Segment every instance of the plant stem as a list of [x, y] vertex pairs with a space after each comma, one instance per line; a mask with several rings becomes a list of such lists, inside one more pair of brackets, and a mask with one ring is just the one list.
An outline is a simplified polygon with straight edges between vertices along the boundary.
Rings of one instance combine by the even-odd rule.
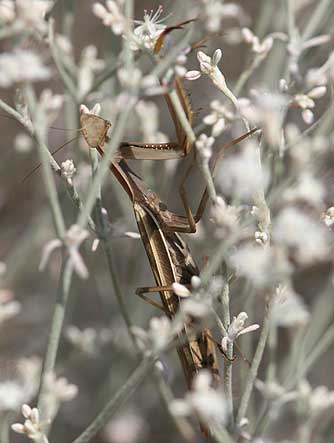
[[54, 27], [55, 23], [53, 19], [49, 19], [49, 27], [48, 31], [49, 31], [48, 35], [50, 48], [51, 53], [59, 74], [62, 80], [65, 85], [67, 90], [76, 104], [80, 104], [80, 98], [78, 97], [78, 93], [75, 84], [70, 77], [62, 63], [61, 59], [59, 56], [58, 49], [54, 40]]
[[301, 38], [304, 42], [314, 35], [316, 33], [317, 29], [321, 23], [322, 20], [328, 15], [330, 8], [333, 8], [332, 0], [321, 0], [317, 5], [316, 9], [313, 12], [307, 25], [306, 26]]
[[47, 389], [47, 379], [49, 375], [53, 373], [55, 365], [62, 330], [63, 326], [66, 308], [72, 280], [73, 268], [71, 263], [68, 259], [63, 261], [63, 263], [60, 276], [56, 302], [49, 335], [47, 347], [44, 359], [38, 398], [38, 406], [45, 420], [48, 416], [44, 402]]
[[110, 419], [118, 410], [130, 397], [135, 391], [151, 370], [156, 359], [152, 358], [144, 358], [138, 366], [127, 379], [123, 386], [119, 389], [113, 397], [105, 406], [83, 433], [72, 442], [74, 443], [89, 443], [95, 435], [103, 428]]
[[[108, 241], [107, 228], [102, 212], [101, 195], [101, 189], [99, 189], [95, 207], [95, 211], [99, 237], [103, 244], [104, 251], [106, 255], [108, 267], [113, 289], [114, 292], [129, 335], [138, 354], [139, 351], [136, 340], [132, 331], [132, 327], [133, 325], [128, 312], [117, 276], [117, 272], [114, 267], [110, 242]], [[97, 152], [90, 149], [93, 177], [96, 175], [98, 162], [97, 161]]]
[[244, 391], [241, 398], [240, 404], [237, 415], [237, 424], [240, 424], [241, 420], [245, 417], [247, 410], [250, 398], [258, 371], [262, 358], [266, 344], [268, 335], [270, 328], [270, 324], [271, 310], [274, 298], [273, 294], [269, 294], [269, 299], [266, 304], [265, 314], [262, 329], [259, 340], [256, 350], [249, 372]]
[[64, 220], [59, 202], [56, 188], [50, 167], [47, 152], [49, 153], [44, 141], [44, 132], [45, 128], [38, 122], [38, 118], [36, 114], [36, 109], [37, 107], [35, 95], [31, 85], [27, 84], [24, 89], [29, 110], [34, 119], [36, 120], [34, 126], [34, 132], [37, 142], [42, 169], [43, 177], [53, 217], [55, 227], [58, 238], [63, 239], [66, 233], [66, 229]]
[[[234, 423], [234, 409], [233, 404], [232, 381], [232, 365], [230, 360], [224, 359], [224, 390], [227, 404], [230, 415], [230, 426], [232, 430]], [[223, 289], [221, 301], [222, 301], [223, 322], [226, 332], [231, 322], [230, 315], [230, 306], [229, 287], [229, 283], [226, 282]], [[233, 343], [229, 343], [227, 350], [227, 357], [232, 360], [233, 356]]]

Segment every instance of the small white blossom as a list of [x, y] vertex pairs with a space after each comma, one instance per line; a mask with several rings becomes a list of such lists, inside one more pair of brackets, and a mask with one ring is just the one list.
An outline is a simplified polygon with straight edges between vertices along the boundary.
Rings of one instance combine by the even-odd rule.
[[47, 25], [45, 19], [46, 13], [50, 11], [54, 4], [54, 1], [48, 0], [20, 0], [12, 1], [2, 0], [0, 3], [0, 20], [8, 24], [11, 24], [15, 22], [15, 27], [17, 31], [21, 31], [29, 29], [33, 29], [43, 33], [47, 30]]
[[299, 175], [297, 183], [293, 186], [287, 189], [282, 195], [283, 199], [287, 202], [295, 202], [299, 201], [304, 202], [313, 206], [316, 208], [319, 207], [323, 207], [324, 200], [326, 195], [326, 190], [323, 184], [319, 180], [312, 176], [309, 172], [305, 171]]
[[62, 403], [70, 401], [75, 398], [78, 392], [78, 388], [74, 385], [69, 383], [65, 377], [59, 377], [58, 379], [54, 373], [49, 373], [46, 378], [45, 387], [45, 392], [44, 403], [48, 412], [48, 416], [52, 421], [54, 419]]
[[212, 377], [208, 370], [201, 370], [195, 378], [193, 384], [193, 389], [187, 393], [184, 399], [174, 400], [170, 406], [171, 410], [173, 414], [182, 416], [194, 413], [198, 415], [205, 423], [219, 427], [224, 425], [229, 413], [228, 408], [223, 393], [219, 390], [212, 388]]
[[104, 430], [104, 434], [107, 441], [111, 443], [136, 443], [139, 441], [143, 441], [147, 432], [147, 426], [145, 421], [139, 415], [132, 412], [126, 412], [120, 416], [110, 421], [106, 426]]
[[333, 72], [334, 62], [334, 51], [329, 56], [325, 63], [321, 66], [316, 68], [312, 68], [307, 71], [306, 76], [306, 81], [307, 85], [311, 88], [317, 86], [322, 86], [327, 84], [330, 80], [330, 76]]
[[265, 139], [273, 146], [279, 145], [281, 138], [281, 130], [285, 115], [288, 108], [288, 100], [285, 95], [264, 90], [252, 90], [251, 93], [253, 101], [244, 98], [239, 100], [239, 108], [240, 112], [246, 119], [248, 121], [253, 124], [261, 127]]
[[252, 142], [248, 142], [244, 148], [238, 153], [227, 157], [224, 161], [217, 175], [216, 181], [227, 195], [246, 200], [252, 199], [256, 193], [266, 188], [268, 181], [268, 170], [261, 166], [259, 159], [256, 145]]
[[289, 87], [286, 80], [283, 78], [282, 77], [279, 81], [279, 88], [282, 93], [287, 92], [289, 88]]
[[310, 320], [310, 313], [302, 298], [294, 291], [290, 284], [281, 284], [277, 287], [276, 292], [275, 302], [273, 305], [271, 313], [271, 320], [276, 326], [285, 327], [291, 327], [300, 325], [304, 325]]
[[331, 227], [334, 225], [334, 206], [333, 206], [331, 207], [330, 207], [322, 214], [321, 218], [326, 226], [330, 228]]
[[280, 250], [269, 247], [262, 247], [246, 244], [237, 249], [229, 258], [229, 263], [236, 271], [238, 275], [246, 277], [257, 287], [261, 288], [269, 286], [276, 282], [278, 282], [285, 278], [291, 272], [291, 268], [285, 256]]
[[125, 68], [120, 68], [117, 73], [119, 81], [124, 88], [135, 88], [139, 87], [143, 76], [142, 71], [138, 68], [134, 68], [131, 72], [129, 71]]
[[81, 351], [89, 355], [93, 355], [96, 351], [97, 347], [97, 334], [96, 330], [92, 328], [88, 328], [81, 330], [75, 326], [69, 326], [66, 331], [66, 336], [69, 341], [76, 347]]
[[262, 56], [263, 57], [267, 56], [273, 45], [273, 38], [270, 36], [266, 37], [261, 43], [259, 39], [255, 34], [254, 36], [253, 32], [248, 28], [243, 28], [242, 30], [242, 34], [244, 38], [244, 39], [247, 43], [252, 45], [252, 51], [257, 54]]
[[286, 389], [275, 381], [268, 381], [264, 382], [258, 379], [254, 381], [256, 387], [264, 397], [264, 398], [270, 401], [277, 401], [282, 405], [295, 400], [297, 397], [296, 391], [286, 391]]
[[206, 300], [201, 300], [200, 298], [190, 297], [183, 301], [182, 301], [180, 309], [185, 317], [191, 316], [190, 317], [192, 318], [199, 319], [207, 317], [210, 312], [211, 308], [211, 307], [207, 302]]
[[0, 3], [0, 21], [7, 24], [13, 22], [15, 19], [15, 5], [13, 1], [11, 0], [2, 0]]
[[227, 205], [224, 200], [221, 196], [217, 196], [217, 198], [211, 210], [211, 215], [214, 222], [221, 228], [223, 228], [223, 233], [233, 232], [238, 229], [239, 225], [240, 212], [239, 209], [234, 206]]
[[174, 292], [178, 297], [185, 298], [191, 296], [191, 293], [187, 287], [181, 284], [177, 283], [173, 283], [172, 286]]
[[35, 115], [35, 120], [37, 125], [46, 132], [49, 126], [56, 118], [63, 104], [64, 100], [64, 96], [58, 94], [54, 94], [50, 89], [44, 89], [41, 93], [38, 100], [37, 107]]
[[31, 51], [27, 50], [17, 50], [9, 54], [5, 52], [0, 55], [0, 87], [4, 88], [8, 88], [12, 86], [16, 83], [25, 81], [30, 82], [43, 81], [48, 80], [51, 76], [51, 70], [43, 64], [39, 56]]
[[159, 131], [159, 109], [154, 102], [140, 100], [136, 105], [135, 109], [140, 120], [140, 128], [143, 135], [143, 140], [145, 140], [145, 143], [164, 143], [168, 141], [168, 139], [166, 135]]
[[159, 352], [165, 348], [170, 342], [174, 337], [177, 332], [179, 332], [182, 327], [182, 324], [178, 325], [176, 329], [169, 319], [166, 316], [162, 317], [155, 317], [150, 320], [148, 332], [142, 329], [137, 327], [132, 328], [134, 334], [138, 340], [138, 343], [142, 350], [146, 352]]
[[211, 113], [207, 115], [203, 118], [203, 122], [207, 125], [212, 126], [212, 137], [218, 137], [222, 133], [226, 125], [226, 122], [230, 122], [234, 120], [235, 116], [234, 112], [232, 112], [222, 103], [218, 100], [214, 100], [210, 102]]
[[324, 226], [314, 220], [309, 216], [298, 209], [287, 207], [280, 212], [274, 221], [273, 228], [273, 237], [280, 245], [284, 245], [292, 251], [295, 257], [302, 265], [306, 265], [316, 261], [323, 260], [329, 257], [331, 252], [328, 234]]
[[269, 238], [269, 236], [267, 232], [263, 231], [256, 231], [254, 235], [255, 239], [255, 242], [259, 244], [260, 245], [264, 246], [268, 242]]
[[222, 349], [226, 352], [228, 348], [228, 344], [232, 344], [239, 336], [256, 330], [260, 327], [258, 324], [253, 324], [247, 327], [244, 326], [248, 316], [246, 312], [240, 312], [237, 317], [234, 316], [232, 321], [227, 331], [227, 335], [222, 339], [221, 343]]
[[307, 414], [314, 418], [318, 417], [324, 414], [328, 410], [332, 410], [334, 406], [334, 391], [330, 391], [326, 386], [318, 386], [313, 389], [307, 381], [303, 380], [299, 385], [299, 398], [301, 407], [305, 412]]
[[238, 101], [231, 91], [227, 86], [225, 78], [223, 74], [217, 66], [220, 61], [222, 57], [222, 51], [218, 48], [211, 57], [200, 51], [197, 54], [197, 58], [200, 64], [201, 72], [198, 71], [192, 71], [184, 76], [189, 80], [195, 80], [199, 78], [201, 73], [208, 75], [211, 80], [216, 87], [227, 97], [231, 100], [235, 107], [238, 109]]
[[31, 137], [25, 133], [20, 133], [15, 136], [14, 143], [14, 147], [17, 152], [22, 153], [27, 153], [31, 151], [32, 150], [33, 142]]
[[67, 159], [67, 160], [61, 163], [61, 173], [69, 182], [73, 181], [71, 180], [76, 171], [76, 169], [74, 163], [72, 159]]
[[122, 7], [124, 2], [121, 0], [111, 1], [113, 0], [106, 0], [106, 8], [100, 3], [93, 3], [93, 12], [96, 16], [102, 20], [104, 25], [111, 28], [115, 35], [120, 35], [124, 32], [126, 25], [126, 20], [124, 16], [122, 11]]
[[88, 278], [88, 271], [86, 266], [80, 254], [79, 249], [81, 243], [87, 239], [89, 235], [88, 231], [79, 227], [78, 225], [72, 225], [65, 235], [64, 242], [59, 239], [54, 239], [50, 241], [44, 246], [40, 263], [39, 268], [40, 272], [44, 270], [49, 260], [51, 254], [54, 250], [63, 246], [64, 245], [67, 249], [71, 261], [75, 270], [80, 277], [84, 279]]
[[163, 8], [160, 4], [156, 11], [151, 10], [149, 14], [145, 9], [143, 20], [135, 20], [134, 23], [140, 25], [135, 28], [131, 37], [131, 47], [134, 51], [142, 48], [146, 48], [153, 51], [159, 37], [166, 27], [167, 26], [161, 23], [167, 18], [160, 18], [163, 12]]
[[21, 434], [25, 434], [29, 438], [37, 443], [49, 443], [48, 438], [44, 432], [48, 426], [48, 422], [41, 422], [39, 416], [40, 414], [38, 408], [32, 408], [25, 403], [22, 407], [22, 414], [25, 418], [25, 424], [15, 423], [11, 426], [13, 431]]
[[203, 160], [208, 161], [210, 158], [212, 154], [212, 147], [215, 141], [214, 137], [208, 137], [206, 134], [202, 133], [198, 138], [195, 143], [198, 151], [203, 159]]
[[185, 73], [185, 79], [190, 80], [188, 81], [193, 81], [199, 79], [201, 77], [201, 73], [199, 71], [195, 70], [190, 70]]
[[8, 377], [2, 379], [0, 383], [0, 412], [13, 410], [16, 411], [22, 404], [31, 400], [36, 394], [39, 386], [41, 365], [41, 361], [36, 357], [32, 357], [28, 358], [24, 358], [14, 362], [16, 363], [10, 366], [14, 369], [8, 373]]
[[245, 13], [241, 6], [231, 2], [226, 3], [219, 0], [202, 0], [204, 8], [204, 12], [207, 30], [211, 33], [214, 33], [221, 30], [222, 24], [221, 25], [222, 20], [227, 19], [232, 19], [236, 20], [242, 24], [244, 24], [249, 21], [248, 17]]
[[93, 84], [95, 74], [101, 71], [105, 66], [105, 62], [98, 58], [97, 48], [93, 45], [86, 46], [82, 51], [78, 68], [77, 80], [78, 86], [78, 91], [81, 96], [83, 96], [89, 92]]
[[17, 315], [21, 310], [21, 303], [15, 300], [13, 300], [13, 295], [11, 291], [3, 289], [0, 289], [0, 324], [13, 317]]
[[301, 36], [300, 32], [295, 32], [289, 42], [287, 46], [287, 51], [290, 56], [289, 71], [294, 75], [299, 74], [299, 69], [298, 62], [301, 55], [305, 50], [328, 43], [330, 39], [330, 35], [319, 35], [310, 39], [305, 41]]
[[307, 94], [297, 94], [293, 97], [291, 101], [291, 105], [301, 108], [302, 112], [302, 116], [305, 123], [310, 124], [314, 121], [314, 115], [312, 110], [315, 106], [314, 99], [318, 99], [322, 97], [326, 94], [327, 90], [326, 86], [318, 86], [309, 91]]

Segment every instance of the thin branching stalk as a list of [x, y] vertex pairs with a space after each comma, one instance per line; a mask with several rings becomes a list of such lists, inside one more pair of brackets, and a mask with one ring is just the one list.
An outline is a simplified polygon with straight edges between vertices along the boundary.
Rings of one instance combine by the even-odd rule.
[[[43, 177], [53, 216], [53, 220], [58, 238], [63, 239], [65, 235], [66, 229], [64, 220], [59, 202], [56, 188], [51, 169], [49, 164], [47, 152], [49, 153], [48, 149], [46, 148], [43, 133], [43, 128], [40, 128], [38, 123], [36, 121], [35, 132], [35, 137], [36, 137], [39, 150], [39, 154], [41, 162]], [[27, 103], [34, 121], [36, 109], [36, 100], [34, 92], [30, 85], [26, 85], [25, 92]]]
[[163, 402], [168, 415], [174, 424], [176, 429], [183, 438], [185, 442], [190, 443], [194, 441], [195, 435], [193, 428], [185, 418], [172, 413], [170, 409], [170, 405], [174, 399], [173, 394], [169, 386], [164, 377], [164, 375], [159, 368], [154, 368], [154, 376], [155, 382], [158, 388], [161, 398]]
[[[50, 152], [45, 143], [41, 140], [38, 142], [35, 130], [34, 129], [30, 120], [26, 120], [22, 115], [13, 108], [6, 103], [0, 99], [0, 108], [2, 109], [14, 118], [27, 130], [29, 134], [37, 143], [40, 143], [40, 148], [42, 148], [45, 156], [46, 156], [51, 166], [61, 179], [64, 186], [69, 196], [73, 202], [76, 207], [81, 211], [83, 204], [75, 187], [72, 181], [71, 182], [61, 175], [61, 169], [59, 165]], [[91, 217], [89, 217], [88, 222], [89, 228], [93, 231], [95, 231], [95, 225]]]
[[[135, 337], [132, 331], [133, 324], [130, 317], [121, 289], [121, 287], [118, 280], [117, 271], [115, 270], [110, 241], [108, 239], [107, 227], [102, 213], [101, 194], [101, 187], [98, 191], [98, 195], [96, 200], [95, 211], [99, 237], [103, 244], [104, 251], [106, 255], [108, 267], [113, 289], [122, 315], [127, 329], [128, 334], [138, 354], [139, 351]], [[90, 150], [92, 165], [93, 178], [96, 175], [98, 162], [97, 161], [97, 152]]]
[[[234, 422], [234, 408], [233, 404], [232, 381], [232, 363], [228, 359], [224, 359], [224, 390], [229, 411], [230, 415], [230, 425], [232, 429]], [[230, 311], [230, 307], [229, 284], [230, 283], [226, 282], [223, 289], [221, 300], [222, 304], [223, 320], [224, 327], [227, 332], [231, 322]], [[227, 352], [227, 357], [232, 360], [233, 356], [233, 343], [228, 343]]]
[[320, 357], [332, 346], [334, 339], [334, 326], [330, 326], [324, 334], [320, 338], [317, 344], [313, 348], [311, 352], [307, 355], [303, 363], [303, 366], [301, 366], [297, 376], [296, 374], [289, 379], [287, 386], [291, 389], [301, 378], [305, 377], [312, 367], [318, 362], [320, 362]]
[[241, 398], [236, 420], [239, 425], [241, 420], [245, 417], [256, 377], [257, 377], [258, 370], [261, 363], [269, 332], [270, 328], [270, 321], [272, 305], [274, 300], [274, 296], [270, 293], [269, 299], [266, 303], [266, 308], [261, 332], [252, 363], [249, 372], [244, 391]]
[[59, 74], [62, 80], [66, 87], [67, 92], [68, 92], [76, 104], [80, 104], [81, 101], [76, 88], [75, 84], [64, 66], [59, 55], [59, 51], [56, 45], [54, 38], [54, 31], [55, 23], [53, 19], [49, 19], [49, 42], [51, 53]]
[[66, 307], [69, 296], [73, 272], [73, 267], [70, 261], [68, 259], [63, 261], [63, 263], [60, 275], [56, 301], [46, 350], [44, 360], [38, 399], [38, 407], [46, 420], [48, 417], [48, 412], [44, 400], [48, 389], [47, 384], [48, 378], [54, 371], [61, 335], [65, 317]]
[[331, 0], [321, 0], [317, 5], [316, 9], [312, 13], [310, 16], [310, 19], [304, 30], [302, 34], [302, 41], [307, 41], [310, 37], [314, 36], [322, 22], [328, 15], [329, 11], [333, 11], [333, 4]]
[[109, 402], [105, 405], [101, 411], [83, 433], [72, 442], [74, 443], [89, 443], [95, 435], [105, 426], [110, 419], [131, 396], [151, 371], [155, 361], [155, 358], [144, 358], [138, 366], [127, 379], [123, 386], [119, 389]]

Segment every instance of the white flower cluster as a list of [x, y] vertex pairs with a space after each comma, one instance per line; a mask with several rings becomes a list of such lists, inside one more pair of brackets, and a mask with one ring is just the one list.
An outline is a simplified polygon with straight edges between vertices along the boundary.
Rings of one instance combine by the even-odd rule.
[[47, 27], [45, 20], [46, 13], [50, 11], [54, 4], [54, 1], [50, 0], [16, 0], [15, 2], [10, 0], [2, 0], [0, 3], [0, 21], [4, 22], [5, 24], [14, 26], [17, 32], [29, 30], [34, 30], [43, 33], [46, 31]]
[[65, 246], [69, 255], [71, 261], [75, 270], [80, 277], [84, 279], [88, 278], [89, 275], [88, 270], [80, 254], [79, 250], [80, 246], [89, 236], [89, 232], [86, 230], [81, 228], [77, 225], [72, 225], [67, 232], [65, 237], [63, 241], [59, 239], [54, 239], [50, 241], [44, 246], [40, 263], [39, 268], [40, 272], [44, 270], [48, 262], [53, 251], [58, 248]]
[[130, 39], [130, 46], [133, 51], [146, 48], [153, 51], [157, 41], [160, 35], [167, 26], [161, 23], [166, 19], [161, 18], [163, 11], [163, 7], [160, 5], [155, 12], [153, 10], [144, 12], [143, 21], [135, 20], [135, 24], [137, 25], [133, 31], [130, 30], [126, 21], [123, 10], [124, 2], [123, 0], [107, 0], [106, 7], [99, 3], [93, 3], [93, 13], [102, 20], [104, 25], [111, 28], [114, 33]]
[[51, 69], [44, 65], [39, 55], [29, 50], [18, 49], [10, 53], [3, 52], [0, 56], [0, 87], [7, 88], [11, 87], [16, 83], [27, 81], [28, 82], [47, 81], [51, 76]]
[[212, 386], [212, 378], [210, 373], [205, 370], [201, 370], [195, 378], [193, 384], [192, 390], [187, 393], [184, 399], [174, 400], [170, 407], [173, 414], [181, 416], [185, 416], [193, 414], [197, 414], [203, 422], [218, 428], [224, 425], [229, 415], [228, 406], [226, 403], [223, 393], [218, 389], [214, 389]]
[[199, 62], [201, 71], [188, 71], [185, 75], [186, 80], [196, 80], [200, 77], [202, 73], [207, 75], [213, 83], [234, 105], [238, 110], [238, 102], [237, 98], [233, 95], [232, 91], [227, 86], [225, 78], [222, 72], [219, 68], [218, 65], [222, 58], [222, 51], [218, 48], [211, 57], [200, 50], [197, 54], [197, 58]]

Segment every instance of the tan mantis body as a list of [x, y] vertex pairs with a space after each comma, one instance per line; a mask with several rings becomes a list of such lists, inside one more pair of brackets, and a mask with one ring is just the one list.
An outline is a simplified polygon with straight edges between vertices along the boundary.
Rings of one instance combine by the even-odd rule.
[[[185, 198], [182, 199], [188, 216], [183, 216], [170, 212], [155, 193], [146, 187], [145, 183], [130, 170], [123, 158], [144, 159], [160, 159], [175, 158], [186, 156], [192, 149], [171, 102], [167, 94], [166, 100], [174, 122], [179, 143], [156, 144], [126, 143], [121, 143], [115, 159], [110, 165], [110, 169], [131, 199], [140, 234], [152, 269], [157, 286], [152, 288], [143, 288], [136, 290], [140, 296], [161, 309], [161, 306], [142, 294], [146, 292], [159, 292], [164, 312], [172, 319], [178, 311], [180, 306], [179, 299], [172, 291], [172, 284], [176, 282], [186, 285], [190, 284], [191, 277], [200, 273], [192, 258], [188, 246], [176, 232], [194, 232], [194, 224], [200, 219], [208, 199], [208, 194], [205, 189], [195, 216], [193, 216]], [[203, 367], [210, 368], [215, 385], [219, 380], [218, 368], [214, 342], [209, 329], [205, 329], [187, 343], [180, 346], [178, 352], [189, 387], [195, 374]], [[83, 134], [89, 146], [98, 150], [99, 154], [104, 155], [104, 144], [107, 138], [107, 133], [111, 125], [108, 121], [92, 114], [82, 113], [80, 120]], [[175, 84], [178, 96], [189, 122], [192, 123], [192, 112], [181, 83], [178, 79]], [[221, 151], [237, 143], [250, 135], [254, 130], [225, 145]], [[187, 333], [192, 336], [192, 326], [188, 323], [181, 335]], [[189, 168], [184, 177], [182, 185], [189, 172]], [[217, 157], [215, 166], [221, 158]]]
[[[139, 288], [137, 293], [154, 305], [161, 307], [141, 294], [148, 292], [160, 292], [163, 310], [172, 319], [180, 309], [179, 297], [172, 291], [172, 284], [176, 282], [186, 285], [190, 284], [191, 277], [200, 274], [187, 245], [178, 234], [170, 230], [164, 231], [162, 227], [161, 212], [170, 212], [161, 210], [162, 203], [157, 195], [147, 188], [139, 178], [131, 173], [125, 162], [121, 160], [119, 164], [113, 163], [110, 168], [131, 199], [138, 227], [154, 276], [157, 286], [150, 288]], [[195, 334], [191, 322], [185, 324], [185, 329], [179, 334], [182, 342], [178, 349], [179, 356], [186, 378], [189, 389], [194, 376], [201, 368], [208, 368], [211, 372], [215, 386], [219, 381], [219, 374], [214, 343], [209, 329], [205, 328], [199, 333]], [[187, 333], [188, 340], [184, 339]]]

